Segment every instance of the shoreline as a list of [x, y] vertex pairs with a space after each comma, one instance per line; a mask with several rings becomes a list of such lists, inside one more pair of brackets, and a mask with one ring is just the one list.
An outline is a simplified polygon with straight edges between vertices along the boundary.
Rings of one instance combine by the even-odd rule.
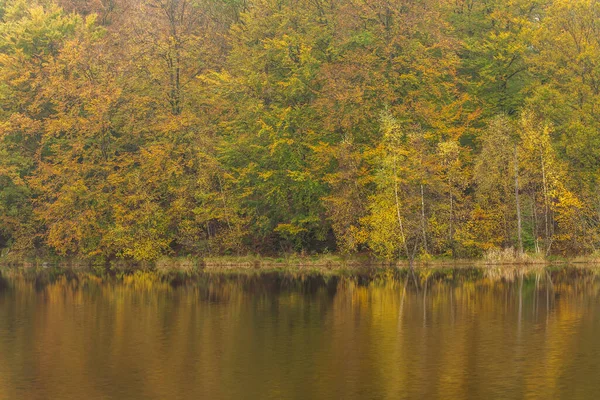
[[320, 265], [316, 263], [272, 263], [268, 264], [224, 263], [220, 260], [198, 265], [186, 260], [171, 261], [168, 265], [138, 266], [113, 264], [110, 268], [68, 263], [16, 263], [8, 264], [0, 262], [0, 291], [10, 287], [9, 281], [14, 280], [28, 284], [34, 284], [37, 290], [55, 282], [70, 283], [78, 287], [90, 284], [120, 284], [146, 290], [164, 289], [180, 287], [202, 287], [230, 282], [252, 283], [261, 282], [266, 285], [309, 288], [315, 285], [325, 286], [342, 282], [351, 284], [364, 285], [377, 284], [408, 285], [418, 290], [428, 282], [437, 281], [468, 282], [481, 281], [513, 281], [525, 278], [538, 282], [541, 276], [553, 281], [552, 276], [600, 276], [600, 263], [588, 261], [520, 263], [498, 262], [494, 263], [474, 262], [466, 260], [420, 263], [411, 271], [407, 263], [365, 263]]
[[[367, 270], [406, 269], [410, 268], [410, 263], [405, 260], [390, 262], [368, 258], [328, 255], [310, 257], [292, 256], [280, 258], [256, 256], [224, 257], [183, 257], [163, 258], [153, 262], [134, 262], [126, 260], [116, 260], [100, 264], [92, 261], [72, 258], [0, 258], [0, 269], [56, 269], [88, 270], [97, 272], [136, 271], [152, 271], [160, 273], [229, 272], [307, 271], [324, 272], [359, 272]], [[600, 266], [600, 258], [592, 257], [582, 257], [547, 259], [526, 256], [522, 258], [502, 259], [443, 259], [417, 260], [412, 264], [415, 270], [431, 270], [453, 268], [519, 267], [574, 266]]]

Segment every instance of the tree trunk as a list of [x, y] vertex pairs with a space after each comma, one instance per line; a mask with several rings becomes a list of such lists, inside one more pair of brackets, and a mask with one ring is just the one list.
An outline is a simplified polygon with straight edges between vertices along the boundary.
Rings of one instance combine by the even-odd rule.
[[420, 185], [421, 197], [421, 213], [422, 225], [423, 241], [424, 248], [427, 253], [429, 253], [427, 244], [426, 227], [425, 207], [424, 202], [424, 191], [423, 184]]
[[394, 179], [395, 201], [397, 214], [397, 218], [399, 225], [404, 246], [407, 258], [409, 261], [411, 269], [413, 265], [411, 256], [409, 251], [408, 246], [405, 235], [401, 216], [400, 209], [398, 185], [398, 181], [396, 169], [396, 159], [394, 156]]
[[545, 236], [544, 240], [545, 244], [545, 250], [547, 254], [550, 247], [551, 240], [549, 230], [549, 216], [548, 195], [548, 191], [546, 178], [544, 158], [543, 159], [543, 152], [540, 157], [541, 165], [542, 176], [544, 196], [544, 216]]
[[450, 207], [449, 230], [449, 237], [452, 256], [454, 259], [455, 255], [454, 231], [453, 221], [454, 219], [454, 203], [452, 191], [452, 183], [449, 177], [448, 181], [449, 193], [450, 203]]
[[523, 253], [522, 228], [522, 222], [520, 201], [519, 194], [519, 174], [518, 153], [518, 149], [515, 143], [514, 154], [514, 169], [515, 191], [515, 195], [517, 218], [517, 223], [518, 245], [518, 253], [520, 257]]

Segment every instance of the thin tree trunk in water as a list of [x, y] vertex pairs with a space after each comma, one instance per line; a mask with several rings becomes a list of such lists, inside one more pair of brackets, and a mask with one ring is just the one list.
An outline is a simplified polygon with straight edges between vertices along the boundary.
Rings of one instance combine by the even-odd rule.
[[422, 206], [421, 210], [423, 238], [424, 242], [423, 241], [424, 248], [427, 253], [429, 253], [428, 250], [426, 232], [426, 225], [425, 212], [424, 197], [424, 193], [423, 184], [420, 185], [421, 195], [421, 206]]
[[402, 328], [403, 311], [405, 300], [409, 279], [408, 275], [405, 280], [402, 297], [401, 300], [399, 309], [398, 320], [398, 331], [400, 332]]
[[518, 300], [519, 298], [518, 319], [518, 331], [520, 337], [521, 329], [522, 310], [523, 302], [523, 275], [522, 272], [519, 276], [519, 295]]
[[428, 282], [428, 278], [427, 276], [425, 283], [423, 299], [423, 324], [424, 328], [426, 326], [427, 312], [426, 304], [427, 300], [427, 294]]
[[522, 223], [520, 202], [519, 195], [519, 185], [518, 174], [519, 170], [518, 159], [518, 151], [517, 146], [515, 143], [514, 158], [514, 170], [515, 176], [514, 174], [515, 184], [515, 196], [517, 216], [518, 249], [519, 255], [523, 254], [522, 229]]

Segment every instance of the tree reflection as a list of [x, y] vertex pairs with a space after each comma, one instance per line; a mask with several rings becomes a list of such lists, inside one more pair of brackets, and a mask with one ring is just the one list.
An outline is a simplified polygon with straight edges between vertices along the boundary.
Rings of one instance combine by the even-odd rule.
[[170, 278], [145, 271], [105, 279], [86, 273], [47, 271], [41, 273], [4, 271], [0, 280], [5, 282], [0, 298], [0, 398], [118, 397], [132, 398], [402, 398], [522, 397], [531, 395], [549, 398], [567, 396], [565, 381], [581, 395], [597, 393], [597, 367], [600, 287], [597, 270], [586, 268], [549, 268], [527, 269], [507, 267], [488, 269], [415, 270], [418, 287], [408, 270], [367, 271], [353, 276], [282, 272], [263, 274], [200, 274], [181, 279], [174, 286]]

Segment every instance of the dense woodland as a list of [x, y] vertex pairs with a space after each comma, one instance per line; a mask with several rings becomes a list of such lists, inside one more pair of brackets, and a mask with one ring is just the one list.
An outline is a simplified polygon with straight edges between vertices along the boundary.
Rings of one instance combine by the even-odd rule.
[[39, 253], [106, 259], [154, 260], [162, 256], [303, 253], [369, 254], [389, 260], [437, 257], [478, 257], [499, 248], [548, 256], [594, 253], [600, 242], [600, 2], [595, 0], [57, 0], [0, 0], [0, 247], [13, 254]]

